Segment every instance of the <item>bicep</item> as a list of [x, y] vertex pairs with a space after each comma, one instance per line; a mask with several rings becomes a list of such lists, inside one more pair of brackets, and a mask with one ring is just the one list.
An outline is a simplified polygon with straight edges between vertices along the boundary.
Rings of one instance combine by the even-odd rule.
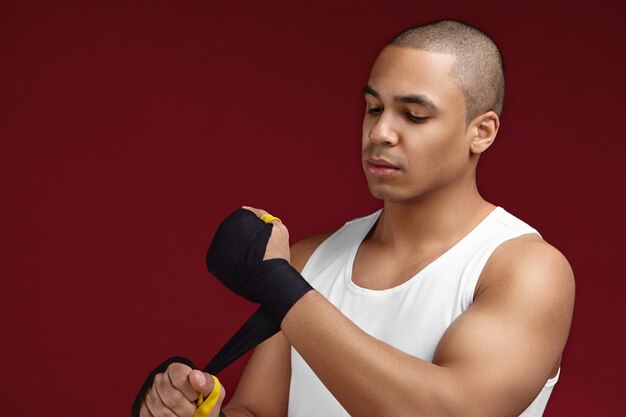
[[[537, 395], [549, 377], [563, 350], [569, 331], [573, 306], [573, 275], [567, 262], [562, 255], [539, 245], [525, 246], [525, 254], [522, 259], [516, 255], [514, 268], [504, 255], [484, 270], [492, 282], [466, 311], [453, 322], [441, 339], [432, 362], [453, 371], [459, 384], [457, 391], [462, 397], [462, 402], [483, 410], [485, 415], [507, 415], [516, 412], [521, 413]], [[515, 248], [513, 243], [507, 250]]]

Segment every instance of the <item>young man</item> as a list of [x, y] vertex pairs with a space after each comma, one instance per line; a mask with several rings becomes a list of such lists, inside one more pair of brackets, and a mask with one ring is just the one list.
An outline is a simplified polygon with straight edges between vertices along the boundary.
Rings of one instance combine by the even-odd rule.
[[[281, 321], [281, 331], [257, 347], [250, 359], [233, 398], [221, 411], [228, 417], [313, 416], [541, 416], [560, 369], [560, 359], [568, 336], [574, 301], [574, 279], [569, 263], [559, 251], [543, 240], [536, 230], [504, 209], [484, 200], [476, 189], [475, 172], [480, 155], [491, 146], [497, 134], [504, 93], [504, 75], [500, 53], [494, 42], [481, 32], [457, 21], [441, 21], [405, 30], [394, 37], [376, 59], [364, 90], [366, 109], [363, 125], [362, 161], [371, 194], [385, 201], [383, 210], [350, 221], [337, 231], [305, 239], [289, 248], [287, 228], [275, 221], [263, 259], [282, 258], [290, 262], [313, 287], [294, 303]], [[211, 376], [176, 362], [156, 378], [141, 408], [141, 416], [193, 416], [198, 392], [207, 395], [213, 388]], [[244, 206], [260, 217], [266, 211]], [[223, 393], [212, 415], [219, 414]]]

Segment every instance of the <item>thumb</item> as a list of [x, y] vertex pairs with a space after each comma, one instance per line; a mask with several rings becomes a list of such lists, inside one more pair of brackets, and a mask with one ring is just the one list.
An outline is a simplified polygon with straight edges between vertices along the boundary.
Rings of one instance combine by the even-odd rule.
[[201, 393], [205, 398], [213, 391], [214, 385], [214, 380], [211, 374], [202, 372], [202, 371], [196, 369], [191, 371], [189, 375], [189, 380], [191, 385], [195, 391]]

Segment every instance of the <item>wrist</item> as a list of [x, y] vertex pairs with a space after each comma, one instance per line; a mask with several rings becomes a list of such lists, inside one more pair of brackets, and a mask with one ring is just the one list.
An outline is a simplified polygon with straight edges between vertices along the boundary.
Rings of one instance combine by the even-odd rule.
[[320, 299], [325, 300], [325, 299], [320, 293], [315, 290], [311, 290], [301, 296], [293, 305], [291, 309], [287, 312], [280, 325], [282, 331], [286, 334], [290, 332], [290, 329], [300, 326], [302, 322], [301, 318], [309, 312], [312, 306], [320, 301]]
[[253, 298], [270, 314], [277, 324], [281, 323], [287, 313], [301, 297], [312, 290], [313, 288], [302, 276], [297, 270], [284, 259], [280, 258], [263, 261], [262, 263], [247, 270], [245, 280], [254, 281], [255, 283]]

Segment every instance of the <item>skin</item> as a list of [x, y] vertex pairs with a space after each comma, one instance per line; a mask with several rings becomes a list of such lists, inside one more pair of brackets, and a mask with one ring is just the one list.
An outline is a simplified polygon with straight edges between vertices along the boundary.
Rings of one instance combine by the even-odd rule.
[[[400, 416], [517, 416], [531, 403], [548, 379], [556, 374], [569, 331], [574, 303], [574, 276], [564, 255], [536, 234], [526, 234], [502, 243], [492, 254], [479, 277], [473, 304], [447, 329], [438, 345], [432, 363], [413, 357], [364, 333], [315, 290], [307, 293], [289, 311], [281, 324], [282, 331], [257, 347], [250, 359], [232, 399], [223, 411], [228, 417], [245, 416], [269, 417], [286, 416], [290, 377], [290, 346], [295, 348], [351, 416], [391, 415]], [[383, 290], [405, 282], [461, 239], [496, 207], [479, 196], [474, 175], [480, 154], [492, 145], [499, 127], [499, 117], [491, 111], [466, 122], [464, 95], [448, 76], [454, 56], [387, 45], [372, 67], [365, 94], [366, 112], [363, 123], [362, 161], [371, 194], [384, 200], [384, 212], [360, 246], [354, 263], [352, 280], [361, 287]], [[273, 229], [264, 259], [285, 258], [300, 272], [311, 254], [332, 232], [303, 239], [290, 247], [287, 226], [273, 221]], [[384, 158], [400, 168], [393, 177], [379, 178], [368, 170], [367, 158]], [[201, 387], [194, 385], [195, 371], [188, 370], [187, 380], [196, 393]], [[427, 98], [428, 105], [410, 102], [401, 97]], [[161, 384], [163, 393], [178, 390], [171, 385]], [[260, 217], [267, 211], [245, 206]], [[151, 414], [192, 416], [191, 407], [180, 414]], [[188, 392], [186, 402], [194, 397]]]

